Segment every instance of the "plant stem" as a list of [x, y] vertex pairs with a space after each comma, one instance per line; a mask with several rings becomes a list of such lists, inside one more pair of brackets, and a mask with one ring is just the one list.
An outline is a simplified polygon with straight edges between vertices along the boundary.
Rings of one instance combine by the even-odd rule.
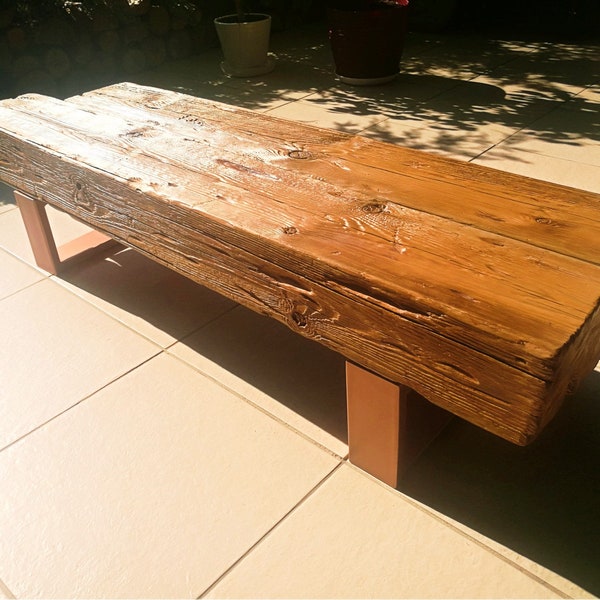
[[236, 9], [237, 15], [237, 19], [240, 23], [244, 21], [244, 14], [242, 4], [242, 0], [235, 0]]

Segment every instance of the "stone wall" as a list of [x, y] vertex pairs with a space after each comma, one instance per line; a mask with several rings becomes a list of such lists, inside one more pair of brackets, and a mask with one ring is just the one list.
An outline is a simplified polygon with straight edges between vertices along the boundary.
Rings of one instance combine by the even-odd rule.
[[[167, 61], [185, 58], [218, 44], [213, 23], [214, 17], [234, 12], [234, 0], [34, 0], [27, 2], [0, 0], [0, 97], [11, 97], [28, 92], [37, 92], [59, 97], [66, 97], [86, 89], [128, 78], [146, 69], [159, 66]], [[272, 13], [274, 30], [297, 26], [319, 15], [319, 2], [311, 0], [255, 0], [248, 3], [248, 9]]]

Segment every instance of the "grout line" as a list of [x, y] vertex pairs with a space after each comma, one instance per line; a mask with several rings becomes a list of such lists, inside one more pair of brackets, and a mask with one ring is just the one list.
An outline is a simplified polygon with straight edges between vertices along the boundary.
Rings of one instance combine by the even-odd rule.
[[[145, 360], [136, 366], [107, 383], [76, 403], [38, 427], [36, 429], [40, 428], [51, 421], [73, 408], [85, 400], [90, 398], [103, 389], [125, 376], [134, 371], [139, 367], [160, 355], [165, 354], [178, 360], [216, 383], [229, 392], [233, 394], [271, 418], [277, 421], [306, 439], [315, 445], [320, 446], [317, 442], [301, 432], [297, 430], [278, 417], [257, 405], [234, 390], [232, 390], [213, 377], [174, 355], [169, 352], [175, 344], [182, 341], [216, 320], [224, 316], [237, 307], [234, 306], [221, 315], [217, 316], [209, 322], [197, 328], [194, 332], [190, 333], [170, 344], [155, 355]], [[420, 510], [428, 514], [445, 525], [457, 531], [460, 535], [465, 537], [481, 547], [482, 547], [537, 581], [563, 598], [568, 598], [569, 596], [557, 589], [551, 584], [545, 581], [517, 563], [490, 547], [480, 540], [473, 537], [466, 531], [448, 521], [441, 515], [424, 505], [420, 504], [415, 500], [405, 495], [400, 492], [396, 491], [402, 497]], [[272, 527], [249, 549], [237, 560], [212, 584], [198, 597], [200, 598], [207, 594], [213, 589], [269, 536], [272, 532], [298, 509], [330, 479], [341, 467], [344, 463], [340, 463], [327, 475], [318, 483], [291, 509]], [[538, 120], [537, 119], [529, 124], [515, 131], [502, 140], [492, 145], [481, 152], [476, 156], [468, 159], [468, 163], [474, 161], [500, 145], [505, 143], [518, 133], [529, 127]], [[88, 302], [98, 310], [105, 313], [120, 324], [130, 329], [140, 336], [145, 338], [145, 336], [108, 313], [80, 296], [75, 295], [80, 299]], [[0, 579], [0, 594], [5, 593], [11, 598], [15, 597]], [[301, 98], [289, 101], [287, 104], [292, 104], [309, 97], [313, 93], [309, 93]], [[418, 55], [428, 54], [436, 48], [427, 48], [424, 47]], [[393, 493], [395, 491], [374, 479], [379, 484], [385, 487]], [[365, 475], [365, 473], [359, 469], [348, 463], [353, 468]], [[42, 281], [38, 281], [22, 289], [26, 289]], [[570, 100], [568, 99], [561, 102], [561, 107]], [[512, 62], [521, 58], [519, 56], [507, 62]], [[35, 429], [24, 435], [23, 438], [34, 432]], [[440, 92], [433, 97], [436, 97], [446, 92]], [[264, 112], [270, 112], [276, 108], [271, 108]], [[591, 84], [586, 89], [590, 89], [595, 84]], [[322, 448], [331, 454], [332, 452], [326, 448]], [[157, 343], [151, 341], [155, 346], [160, 347]], [[533, 47], [527, 51], [533, 52]], [[477, 78], [480, 75], [475, 75], [473, 79]], [[14, 294], [10, 294], [7, 298], [12, 296]]]
[[53, 416], [24, 434], [10, 442], [5, 446], [0, 448], [0, 453], [14, 446], [48, 425], [95, 395], [121, 379], [162, 354], [165, 351], [161, 350], [150, 356], [131, 368], [102, 385]]
[[0, 579], [0, 594], [1, 594], [7, 597], [8, 599], [12, 600], [16, 600], [16, 597], [10, 590], [3, 581], [4, 580]]
[[571, 598], [571, 596], [516, 562], [472, 535], [466, 530], [456, 525], [448, 518], [426, 505], [421, 503], [399, 489], [392, 488], [378, 479], [352, 464], [350, 461], [345, 461], [347, 465], [354, 470], [392, 494], [398, 496], [404, 501], [460, 535], [493, 555], [547, 588], [560, 597], [566, 599]]
[[[176, 345], [180, 343], [186, 343], [183, 341], [193, 336], [222, 318], [226, 317], [230, 313], [242, 305], [235, 303], [223, 312], [215, 316], [184, 335], [180, 338], [165, 346], [163, 350], [171, 355], [169, 351]], [[197, 283], [198, 286], [205, 287], [203, 284]]]
[[569, 102], [568, 101], [562, 101], [558, 104], [542, 114], [515, 130], [505, 137], [484, 150], [477, 155], [469, 159], [467, 162], [472, 162], [478, 159], [491, 150], [492, 150], [500, 145], [508, 142], [512, 138], [516, 136], [525, 130], [531, 128], [536, 122], [552, 113], [553, 112], [559, 110], [564, 102]]
[[[6, 252], [7, 254], [16, 259], [22, 263], [38, 272], [43, 276], [47, 278], [51, 277], [51, 274], [47, 271], [38, 266], [35, 262], [30, 262], [28, 259], [24, 258], [8, 248], [0, 244], [0, 251]], [[26, 244], [29, 244], [28, 239]]]
[[96, 305], [88, 299], [78, 295], [75, 291], [64, 285], [59, 276], [48, 276], [48, 277], [31, 285], [38, 284], [48, 280], [57, 285], [77, 299], [82, 301], [140, 337], [156, 347], [157, 352], [126, 372], [118, 376], [51, 418], [11, 442], [5, 446], [0, 448], [0, 452], [10, 447], [62, 415], [79, 404], [134, 370], [163, 353], [187, 366], [216, 384], [220, 387], [260, 412], [319, 448], [335, 458], [340, 459], [345, 459], [332, 450], [308, 435], [244, 396], [234, 389], [226, 385], [211, 375], [173, 354], [169, 351], [178, 343], [186, 344], [184, 340], [194, 335], [212, 323], [224, 317], [242, 305], [236, 304], [186, 335], [180, 339], [176, 340], [164, 348], [153, 340], [122, 321], [102, 307]]
[[198, 328], [193, 332], [187, 335], [164, 350], [167, 355], [188, 367], [214, 383], [226, 391], [286, 428], [335, 458], [343, 460], [347, 459], [348, 453], [343, 456], [341, 456], [329, 448], [295, 427], [280, 417], [248, 398], [238, 391], [222, 382], [222, 381], [199, 367], [176, 355], [173, 354], [169, 351], [178, 343], [186, 344], [185, 340], [196, 334], [209, 325], [225, 317], [233, 311], [239, 308], [244, 309], [243, 305], [237, 304], [224, 313], [214, 318], [209, 322]]
[[310, 490], [282, 517], [270, 528], [245, 552], [236, 560], [208, 587], [196, 598], [199, 600], [204, 597], [218, 585], [223, 580], [247, 557], [268, 537], [285, 521], [290, 517], [332, 478], [342, 467], [345, 463], [341, 462], [336, 466]]
[[288, 106], [306, 98], [312, 94], [310, 92], [304, 96], [291, 100], [286, 100], [279, 95], [278, 96], [284, 103], [276, 106], [272, 106], [262, 111], [263, 114], [267, 114], [275, 110]]
[[468, 163], [474, 162], [476, 160], [480, 158], [484, 155], [509, 139], [513, 134], [511, 134], [511, 135], [504, 139], [500, 141], [493, 144], [475, 156], [472, 157], [467, 160]]
[[3, 203], [0, 197], [0, 216], [6, 213], [8, 213], [18, 208], [12, 203]]
[[238, 391], [230, 387], [209, 373], [205, 372], [199, 367], [188, 362], [184, 359], [169, 352], [165, 352], [168, 356], [178, 361], [220, 387], [237, 398], [284, 427], [338, 460], [345, 460], [348, 454], [341, 456], [332, 450], [300, 430], [288, 423], [284, 420], [243, 395]]
[[[85, 303], [105, 316], [109, 317], [114, 322], [140, 337], [154, 346], [160, 351], [166, 350], [159, 343], [120, 319], [115, 315], [110, 313], [108, 309], [98, 305], [88, 298], [78, 294], [73, 288], [83, 289], [74, 284], [70, 283], [67, 279], [62, 279], [60, 275], [49, 275], [48, 279], [75, 298]], [[91, 296], [95, 295], [90, 292]]]
[[45, 280], [46, 282], [47, 277], [39, 280], [26, 285], [25, 285], [17, 290], [6, 295], [7, 296], [0, 297], [0, 302], [1, 302], [10, 298], [34, 286], [44, 282]]

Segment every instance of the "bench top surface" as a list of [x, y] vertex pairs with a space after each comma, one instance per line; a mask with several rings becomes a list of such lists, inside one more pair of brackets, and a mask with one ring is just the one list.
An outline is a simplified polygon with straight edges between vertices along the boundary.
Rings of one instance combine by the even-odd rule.
[[[62, 101], [33, 94], [0, 102], [0, 178], [18, 189], [77, 214], [101, 192], [114, 197], [102, 210], [97, 202], [86, 220], [133, 246], [148, 251], [130, 207], [152, 200], [151, 221], [157, 247], [177, 222], [216, 241], [257, 257], [266, 264], [285, 270], [302, 278], [286, 283], [283, 276], [276, 275], [284, 292], [286, 284], [307, 301], [303, 315], [292, 311], [292, 318], [317, 321], [312, 334], [304, 322], [302, 333], [321, 339], [325, 326], [309, 302], [316, 294], [306, 282], [387, 312], [435, 336], [435, 343], [451, 340], [454, 349], [437, 350], [437, 369], [477, 387], [483, 375], [473, 375], [471, 357], [490, 357], [497, 364], [535, 379], [541, 388], [565, 390], [598, 360], [600, 352], [600, 195], [551, 184], [331, 130], [325, 130], [178, 93], [130, 84], [117, 84]], [[414, 362], [431, 361], [431, 349], [406, 347]], [[393, 375], [367, 360], [366, 365], [389, 377]], [[181, 241], [181, 253], [189, 259], [191, 250]]]

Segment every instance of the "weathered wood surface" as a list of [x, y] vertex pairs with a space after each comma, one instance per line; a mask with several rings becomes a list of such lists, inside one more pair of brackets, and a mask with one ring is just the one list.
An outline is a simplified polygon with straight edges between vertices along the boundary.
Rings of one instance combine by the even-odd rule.
[[29, 195], [52, 204], [147, 255], [245, 305], [284, 322], [294, 330], [335, 349], [349, 359], [392, 380], [409, 386], [436, 404], [504, 438], [523, 445], [533, 439], [555, 413], [566, 394], [592, 369], [600, 356], [600, 196], [328, 130], [319, 129], [180, 94], [121, 83], [64, 101], [33, 95], [0, 102], [0, 179]]

